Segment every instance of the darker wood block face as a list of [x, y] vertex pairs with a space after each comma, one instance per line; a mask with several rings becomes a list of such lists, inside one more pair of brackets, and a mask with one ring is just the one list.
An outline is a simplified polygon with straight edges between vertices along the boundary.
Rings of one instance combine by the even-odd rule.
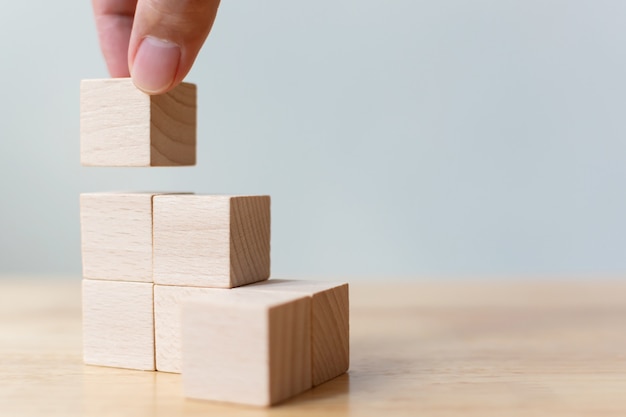
[[311, 308], [310, 300], [302, 298], [302, 300], [273, 308], [269, 312], [269, 342], [270, 346], [269, 357], [270, 378], [269, 385], [270, 404], [277, 404], [312, 387], [311, 338], [312, 327], [310, 314]]
[[256, 277], [255, 281], [270, 278], [270, 196], [256, 196], [254, 197], [240, 197], [231, 199], [230, 214], [230, 249], [231, 271], [231, 286], [236, 287], [250, 282], [250, 277]]
[[151, 96], [150, 109], [150, 126], [151, 166], [169, 166], [176, 165], [187, 166], [196, 164], [197, 111], [197, 88], [194, 84], [184, 83], [166, 94]]
[[312, 322], [314, 338], [312, 346], [313, 368], [313, 385], [317, 386], [346, 372], [349, 367], [349, 292], [348, 283], [344, 285], [315, 294], [312, 301]]

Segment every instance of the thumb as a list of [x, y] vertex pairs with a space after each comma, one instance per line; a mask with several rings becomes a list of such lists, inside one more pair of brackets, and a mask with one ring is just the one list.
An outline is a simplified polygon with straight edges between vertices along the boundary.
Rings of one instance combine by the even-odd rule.
[[198, 54], [212, 27], [219, 4], [219, 0], [138, 0], [128, 51], [128, 59], [131, 77], [138, 88], [149, 94], [159, 94], [169, 91], [181, 82], [190, 70]]

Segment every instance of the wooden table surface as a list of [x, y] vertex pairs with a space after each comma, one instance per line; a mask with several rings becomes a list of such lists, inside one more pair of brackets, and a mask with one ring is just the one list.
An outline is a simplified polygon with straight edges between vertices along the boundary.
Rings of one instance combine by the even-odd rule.
[[305, 416], [312, 415], [397, 416], [626, 416], [626, 281], [523, 282], [442, 282], [424, 281], [408, 284], [351, 284], [351, 372], [275, 408], [261, 409], [189, 400], [182, 397], [180, 375], [122, 370], [82, 365], [81, 358], [80, 280], [28, 280], [4, 279], [0, 281], [0, 416], [234, 416]]

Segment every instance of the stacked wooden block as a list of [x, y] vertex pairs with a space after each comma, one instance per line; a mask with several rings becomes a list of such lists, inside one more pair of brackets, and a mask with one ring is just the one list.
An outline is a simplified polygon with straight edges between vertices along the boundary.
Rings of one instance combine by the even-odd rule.
[[[348, 285], [290, 280], [270, 280], [270, 196], [197, 195], [188, 193], [126, 193], [87, 193], [81, 195], [80, 202], [83, 267], [83, 299], [84, 359], [86, 364], [182, 373], [184, 393], [187, 397], [257, 405], [275, 404], [344, 373], [349, 365]], [[185, 83], [163, 96], [148, 96], [137, 90], [129, 79], [83, 81], [81, 85], [81, 163], [91, 166], [146, 166], [191, 165], [195, 163], [196, 88]]]

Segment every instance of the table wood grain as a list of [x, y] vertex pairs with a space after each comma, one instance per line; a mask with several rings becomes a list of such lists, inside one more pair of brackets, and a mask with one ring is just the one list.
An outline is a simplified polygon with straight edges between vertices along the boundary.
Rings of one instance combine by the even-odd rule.
[[410, 283], [356, 283], [351, 286], [351, 369], [348, 373], [276, 407], [263, 409], [188, 400], [182, 397], [180, 375], [163, 373], [132, 371], [82, 365], [81, 352], [80, 279], [37, 279], [0, 278], [0, 416], [276, 416], [348, 415], [361, 416], [626, 416], [626, 281], [470, 281], [418, 281]]

